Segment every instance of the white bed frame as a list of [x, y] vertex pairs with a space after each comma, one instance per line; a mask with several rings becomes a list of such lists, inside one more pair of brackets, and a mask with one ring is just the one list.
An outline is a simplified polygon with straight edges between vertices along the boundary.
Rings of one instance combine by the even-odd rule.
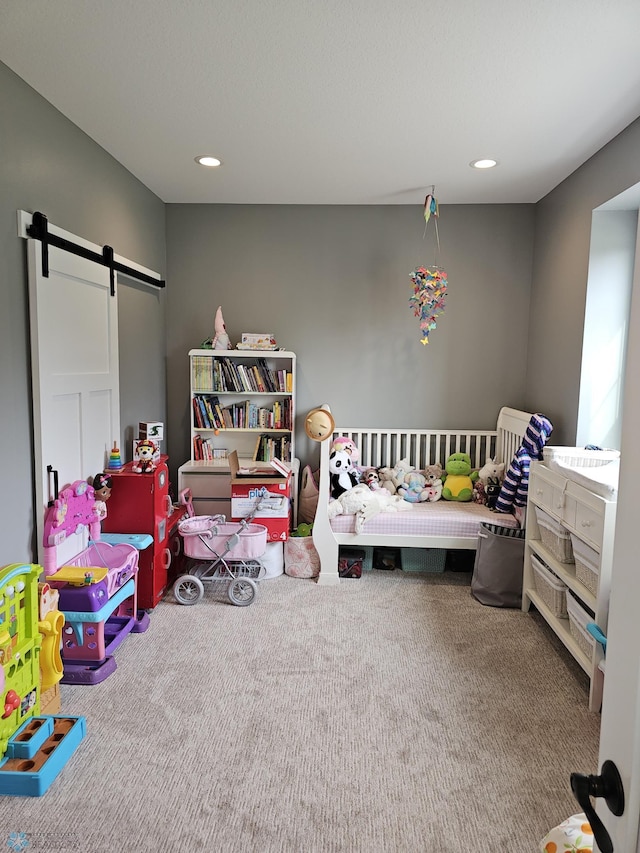
[[[409, 429], [388, 429], [336, 428], [332, 437], [349, 437], [355, 442], [360, 454], [359, 466], [366, 467], [394, 466], [398, 460], [407, 458], [414, 467], [420, 470], [438, 461], [443, 467], [449, 455], [458, 452], [470, 453], [473, 468], [479, 468], [491, 457], [508, 466], [521, 441], [532, 414], [506, 407], [500, 410], [495, 430]], [[338, 553], [340, 545], [387, 546], [395, 544], [393, 535], [369, 534], [365, 530], [361, 533], [335, 533], [331, 527], [327, 511], [330, 494], [329, 453], [332, 439], [321, 442], [318, 504], [313, 529], [313, 541], [320, 558], [321, 569], [317, 581], [319, 585], [337, 585], [340, 581], [338, 570]], [[399, 543], [403, 547], [476, 550], [476, 538], [426, 535], [403, 536]]]

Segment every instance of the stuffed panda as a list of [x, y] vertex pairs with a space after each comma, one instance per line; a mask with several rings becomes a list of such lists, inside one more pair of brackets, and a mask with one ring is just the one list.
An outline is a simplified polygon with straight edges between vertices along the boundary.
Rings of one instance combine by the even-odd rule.
[[343, 450], [332, 450], [329, 457], [330, 483], [331, 498], [337, 498], [357, 484], [359, 479], [354, 467], [351, 454]]

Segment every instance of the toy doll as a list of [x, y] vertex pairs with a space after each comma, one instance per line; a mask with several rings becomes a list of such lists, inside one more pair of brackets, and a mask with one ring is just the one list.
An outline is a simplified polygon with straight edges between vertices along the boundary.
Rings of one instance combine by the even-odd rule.
[[98, 520], [101, 521], [105, 518], [107, 514], [106, 501], [110, 498], [113, 482], [111, 476], [105, 473], [99, 473], [93, 478], [93, 483], [95, 502], [93, 507]]

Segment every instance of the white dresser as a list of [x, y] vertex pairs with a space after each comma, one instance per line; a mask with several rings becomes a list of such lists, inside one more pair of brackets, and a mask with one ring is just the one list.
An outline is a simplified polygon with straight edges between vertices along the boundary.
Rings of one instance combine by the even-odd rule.
[[[528, 492], [522, 609], [527, 612], [532, 603], [590, 678], [589, 709], [600, 711], [605, 670], [603, 647], [584, 628], [587, 622], [594, 622], [606, 636], [616, 508], [616, 500], [608, 500], [580, 484], [551, 469], [542, 462], [532, 462]], [[563, 597], [571, 619], [561, 615]], [[564, 562], [572, 552], [577, 562]]]

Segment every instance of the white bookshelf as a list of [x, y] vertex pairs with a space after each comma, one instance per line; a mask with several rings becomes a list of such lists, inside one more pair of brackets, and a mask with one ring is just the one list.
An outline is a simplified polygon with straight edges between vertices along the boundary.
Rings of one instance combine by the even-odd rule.
[[223, 514], [230, 517], [230, 475], [227, 456], [233, 450], [237, 451], [240, 464], [247, 467], [256, 462], [268, 462], [273, 455], [291, 463], [295, 474], [298, 466], [295, 457], [295, 420], [296, 354], [288, 351], [265, 351], [193, 349], [189, 353], [190, 387], [190, 460], [178, 469], [178, 489], [191, 489], [195, 509], [198, 514]]

